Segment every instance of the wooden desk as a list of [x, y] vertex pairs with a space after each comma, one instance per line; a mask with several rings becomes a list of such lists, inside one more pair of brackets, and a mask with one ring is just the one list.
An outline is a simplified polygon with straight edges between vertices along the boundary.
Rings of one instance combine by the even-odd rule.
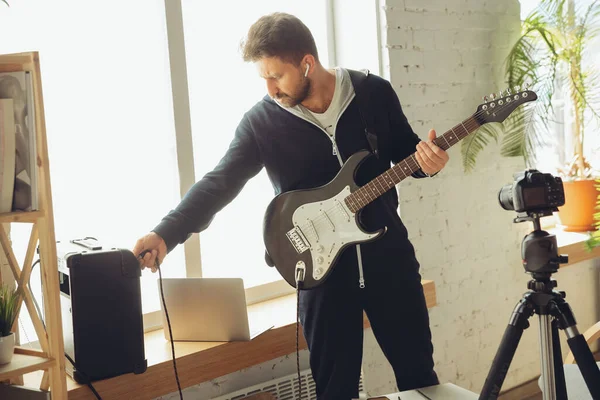
[[[182, 389], [286, 355], [295, 353], [295, 341], [296, 295], [292, 294], [279, 298], [249, 306], [249, 319], [254, 323], [268, 323], [276, 326], [249, 342], [175, 342], [177, 368]], [[145, 400], [178, 391], [174, 376], [170, 344], [164, 337], [162, 329], [146, 333], [145, 338], [145, 349], [148, 366], [146, 373], [136, 375], [131, 373], [92, 383], [104, 400], [118, 399], [137, 400]], [[67, 376], [68, 400], [96, 399], [88, 387], [76, 383]], [[428, 309], [436, 304], [435, 286], [433, 281], [422, 280]], [[30, 374], [25, 376], [26, 385], [31, 386], [39, 382], [40, 375]], [[306, 343], [301, 332], [299, 348], [306, 349]], [[364, 328], [371, 326], [365, 315]]]
[[[259, 324], [270, 323], [276, 327], [249, 342], [176, 342], [175, 347], [177, 366], [182, 388], [188, 387], [295, 352], [295, 331], [296, 299], [294, 294], [249, 306], [248, 311], [250, 320]], [[136, 400], [153, 398], [177, 391], [173, 370], [170, 343], [165, 340], [162, 329], [145, 334], [145, 349], [148, 362], [148, 370], [141, 375], [127, 374], [102, 381], [94, 382], [94, 386], [104, 400], [119, 399]], [[573, 264], [600, 256], [600, 247], [590, 253], [583, 248], [583, 241], [588, 237], [583, 234], [566, 232], [559, 230], [548, 230], [557, 235], [560, 254], [569, 254], [570, 259], [569, 266]], [[95, 399], [89, 388], [78, 384], [67, 376], [68, 400]], [[436, 305], [436, 295], [434, 281], [422, 280], [428, 309]], [[41, 374], [25, 374], [25, 383], [29, 386], [39, 385]], [[301, 333], [299, 349], [306, 349], [306, 344]], [[364, 328], [371, 327], [365, 315]]]

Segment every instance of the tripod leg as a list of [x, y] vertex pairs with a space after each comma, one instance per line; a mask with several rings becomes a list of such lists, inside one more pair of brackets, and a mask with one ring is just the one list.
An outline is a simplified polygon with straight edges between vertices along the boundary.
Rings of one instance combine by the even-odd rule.
[[504, 334], [481, 392], [478, 400], [495, 400], [498, 396], [520, 340], [522, 336], [523, 330], [529, 327], [528, 319], [533, 313], [533, 308], [525, 297], [516, 305]]
[[556, 400], [554, 365], [555, 363], [554, 359], [551, 323], [551, 316], [544, 311], [541, 311], [544, 313], [539, 315], [540, 343], [540, 350], [542, 385], [543, 400]]
[[559, 333], [558, 332], [558, 324], [555, 318], [552, 322], [552, 340], [554, 360], [555, 383], [556, 385], [556, 399], [567, 399], [567, 395], [564, 371]]
[[587, 387], [593, 399], [600, 399], [600, 371], [594, 359], [593, 355], [582, 334], [578, 332], [574, 316], [570, 307], [562, 298], [555, 300], [556, 307], [552, 311], [557, 317], [558, 326], [566, 332], [568, 345], [573, 353], [575, 360], [581, 372]]

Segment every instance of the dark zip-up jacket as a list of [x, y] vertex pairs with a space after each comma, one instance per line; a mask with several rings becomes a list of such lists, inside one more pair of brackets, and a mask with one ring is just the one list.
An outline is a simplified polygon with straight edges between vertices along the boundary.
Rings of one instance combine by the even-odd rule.
[[[275, 195], [286, 191], [311, 188], [323, 185], [331, 181], [340, 170], [338, 158], [332, 151], [332, 143], [326, 132], [315, 125], [285, 110], [267, 95], [244, 115], [236, 130], [235, 135], [227, 151], [215, 168], [192, 186], [177, 207], [169, 212], [153, 230], [165, 240], [169, 252], [177, 245], [183, 243], [193, 233], [201, 232], [209, 226], [215, 215], [238, 195], [247, 181], [259, 173], [264, 166], [273, 186]], [[362, 165], [357, 176], [357, 184], [362, 185], [398, 162], [415, 152], [419, 137], [414, 133], [403, 112], [398, 97], [388, 81], [375, 75], [348, 69], [356, 95], [343, 111], [338, 121], [335, 137], [335, 143], [343, 161], [359, 150], [371, 149], [365, 133], [365, 127], [377, 137], [378, 157], [372, 156]], [[367, 260], [371, 256], [377, 260], [402, 253], [403, 249], [413, 251], [406, 230], [397, 213], [398, 199], [396, 190], [391, 190], [362, 210], [363, 225], [370, 231], [387, 225], [389, 231], [381, 238], [369, 244], [364, 244], [363, 259]], [[419, 171], [412, 176], [419, 178], [426, 176]]]

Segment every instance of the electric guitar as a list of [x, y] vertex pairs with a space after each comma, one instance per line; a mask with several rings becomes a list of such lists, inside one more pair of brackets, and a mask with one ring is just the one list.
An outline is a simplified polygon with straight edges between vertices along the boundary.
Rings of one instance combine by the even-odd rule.
[[[420, 168], [414, 153], [363, 186], [358, 188], [354, 178], [356, 170], [370, 153], [369, 151], [360, 151], [348, 158], [334, 179], [324, 186], [306, 190], [295, 190], [279, 194], [270, 203], [265, 213], [263, 231], [267, 259], [272, 262], [284, 279], [295, 288], [298, 282], [302, 282], [302, 289], [311, 289], [323, 283], [332, 271], [342, 251], [348, 246], [375, 240], [384, 234], [387, 228], [372, 232], [365, 231], [359, 221], [361, 209], [408, 177]], [[511, 93], [510, 89], [499, 94], [497, 98], [492, 94], [489, 101], [486, 97], [473, 115], [434, 140], [435, 144], [445, 151], [484, 124], [492, 122], [502, 122], [520, 105], [537, 99], [536, 93], [527, 89], [517, 92]]]

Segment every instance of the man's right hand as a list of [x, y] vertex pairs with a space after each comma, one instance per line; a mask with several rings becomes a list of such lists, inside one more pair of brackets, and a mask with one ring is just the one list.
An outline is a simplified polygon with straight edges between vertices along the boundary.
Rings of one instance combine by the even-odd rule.
[[167, 249], [165, 241], [157, 234], [152, 231], [138, 240], [133, 249], [133, 253], [137, 258], [144, 250], [149, 250], [142, 259], [139, 259], [141, 269], [150, 268], [153, 273], [157, 271], [156, 260], [158, 260], [158, 264], [161, 264], [167, 254]]

